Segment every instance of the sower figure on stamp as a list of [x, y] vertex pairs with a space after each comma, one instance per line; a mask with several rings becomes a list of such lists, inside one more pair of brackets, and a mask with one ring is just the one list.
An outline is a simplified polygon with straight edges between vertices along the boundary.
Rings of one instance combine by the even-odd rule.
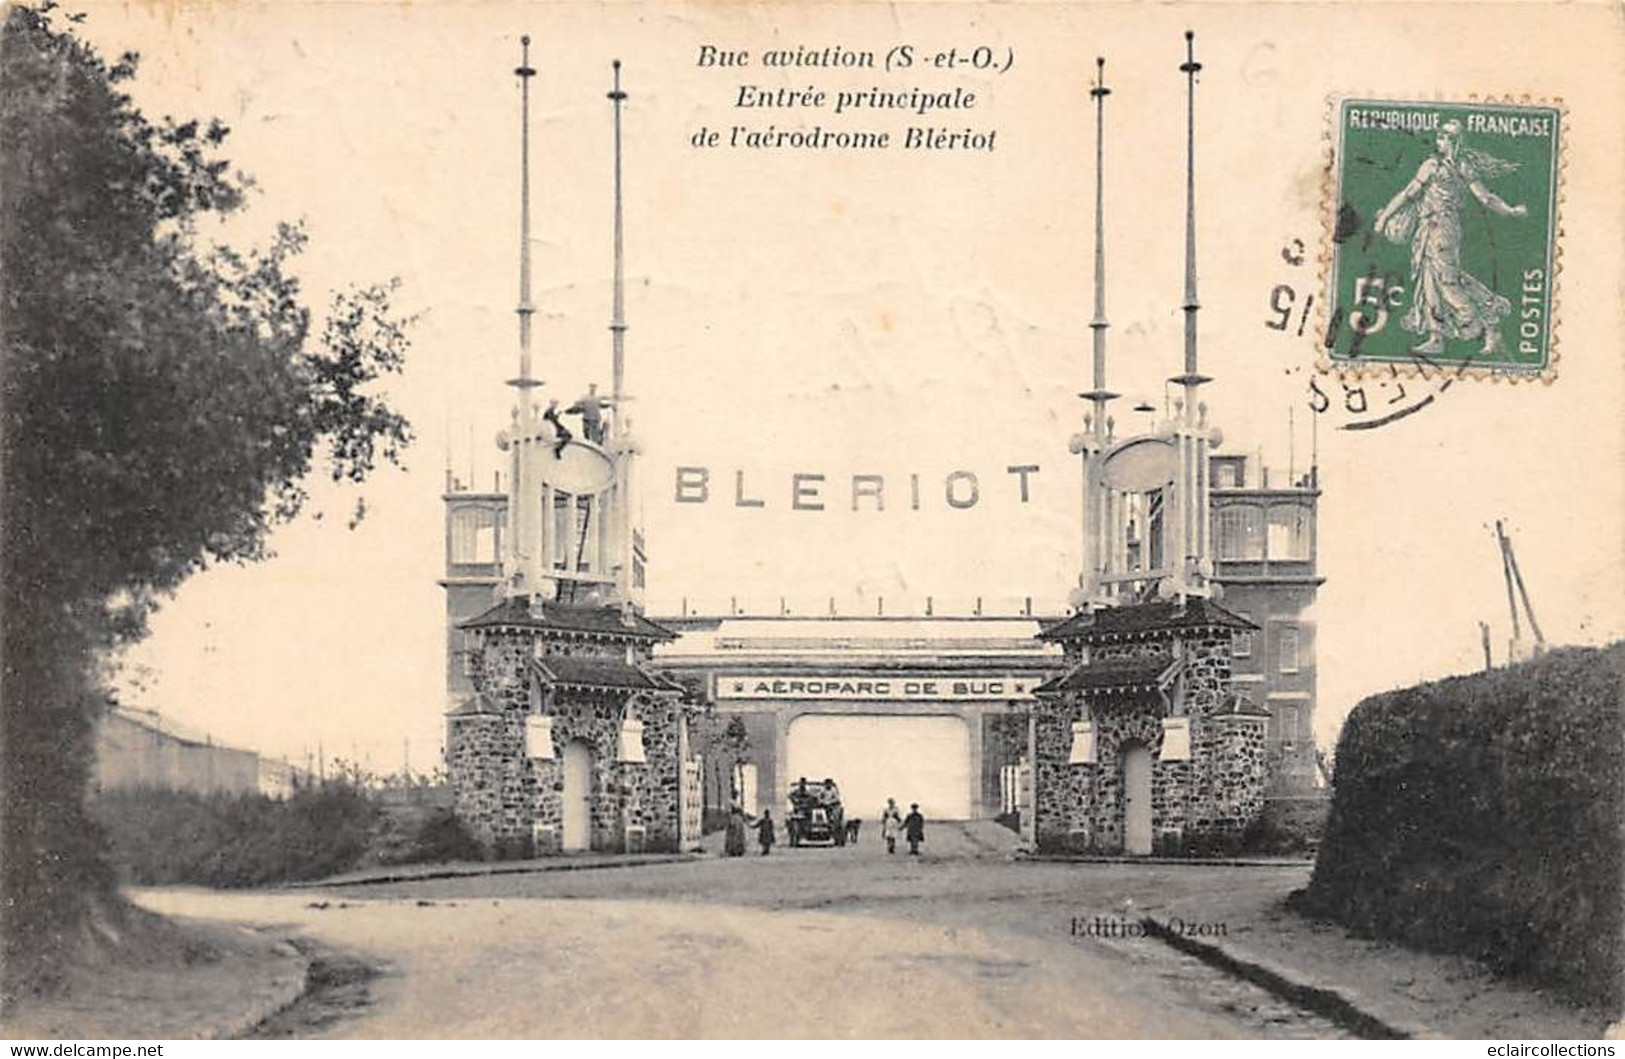
[[1413, 179], [1373, 218], [1376, 230], [1393, 243], [1411, 242], [1412, 305], [1400, 323], [1406, 331], [1427, 337], [1412, 350], [1423, 355], [1443, 352], [1445, 339], [1483, 340], [1482, 354], [1497, 353], [1501, 348], [1500, 320], [1512, 311], [1509, 300], [1463, 270], [1461, 263], [1462, 231], [1460, 212], [1465, 194], [1470, 194], [1484, 207], [1500, 215], [1521, 218], [1528, 214], [1526, 205], [1509, 205], [1485, 187], [1481, 181], [1514, 171], [1517, 165], [1461, 144], [1461, 123], [1447, 120], [1437, 134], [1435, 154], [1422, 163]]

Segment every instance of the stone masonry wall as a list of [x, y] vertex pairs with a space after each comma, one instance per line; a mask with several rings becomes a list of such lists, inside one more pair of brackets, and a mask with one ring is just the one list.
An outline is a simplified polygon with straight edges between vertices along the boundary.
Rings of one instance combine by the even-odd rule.
[[[1263, 725], [1250, 718], [1217, 713], [1229, 703], [1232, 687], [1230, 633], [1209, 630], [1179, 634], [1183, 656], [1183, 704], [1190, 721], [1191, 752], [1189, 761], [1161, 761], [1164, 707], [1159, 697], [1097, 694], [1090, 703], [1082, 693], [1036, 705], [1037, 753], [1035, 768], [1038, 802], [1037, 841], [1041, 850], [1121, 852], [1124, 839], [1122, 760], [1124, 746], [1132, 741], [1143, 744], [1152, 757], [1151, 782], [1153, 849], [1170, 854], [1236, 841], [1262, 811], [1266, 769]], [[1098, 660], [1167, 654], [1173, 642], [1173, 634], [1158, 640], [1091, 645], [1091, 658]], [[1094, 724], [1095, 763], [1068, 764], [1073, 737], [1072, 723], [1088, 715]], [[1068, 644], [1069, 657], [1079, 657]]]
[[[471, 661], [471, 675], [492, 713], [455, 715], [448, 721], [447, 760], [458, 815], [481, 842], [499, 856], [556, 850], [562, 841], [563, 751], [570, 742], [585, 742], [592, 752], [591, 848], [618, 852], [626, 848], [628, 825], [645, 828], [643, 850], [676, 850], [680, 844], [679, 791], [681, 768], [678, 758], [685, 707], [671, 700], [639, 695], [631, 714], [644, 722], [645, 763], [620, 762], [621, 724], [627, 710], [624, 694], [556, 689], [544, 711], [553, 717], [554, 759], [531, 760], [525, 751], [525, 719], [531, 710], [529, 663], [534, 656], [533, 631], [487, 630]], [[543, 640], [542, 657], [562, 655], [625, 659], [625, 645]], [[634, 659], [648, 661], [648, 647], [635, 647]], [[533, 850], [533, 838], [541, 838], [549, 849]]]
[[534, 787], [531, 811], [535, 826], [548, 831], [555, 850], [562, 841], [563, 807], [562, 754], [570, 742], [585, 742], [592, 753], [591, 844], [593, 849], [623, 851], [629, 825], [645, 828], [643, 850], [676, 850], [679, 844], [678, 789], [679, 778], [678, 751], [682, 706], [672, 702], [648, 700], [634, 707], [634, 715], [644, 722], [645, 763], [619, 762], [621, 722], [626, 708], [619, 697], [557, 699], [550, 711], [556, 759], [531, 761]]
[[491, 849], [500, 833], [498, 823], [503, 817], [504, 786], [501, 781], [504, 774], [504, 763], [512, 754], [505, 720], [501, 715], [481, 714], [466, 714], [448, 717], [446, 751], [448, 776], [452, 791], [454, 812], [482, 845]]
[[1211, 821], [1208, 833], [1223, 841], [1238, 840], [1262, 815], [1267, 776], [1266, 761], [1266, 727], [1263, 718], [1239, 716], [1218, 718], [1208, 725], [1214, 735]]

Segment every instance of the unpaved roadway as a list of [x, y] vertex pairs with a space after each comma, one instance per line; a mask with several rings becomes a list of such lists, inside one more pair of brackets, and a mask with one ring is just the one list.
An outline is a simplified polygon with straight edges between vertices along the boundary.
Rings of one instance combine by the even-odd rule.
[[1000, 835], [983, 825], [937, 825], [924, 858], [888, 857], [871, 842], [843, 850], [775, 850], [773, 856], [627, 868], [449, 879], [315, 891], [216, 892], [195, 890], [143, 891], [137, 899], [155, 910], [286, 929], [380, 966], [363, 1006], [349, 1017], [294, 1029], [304, 1036], [379, 1038], [702, 1037], [1324, 1037], [1341, 1035], [1335, 1027], [1149, 939], [1079, 936], [1079, 925], [1128, 923], [1166, 895], [1187, 897], [1204, 886], [1282, 885], [1281, 869], [1153, 868], [1010, 863]]

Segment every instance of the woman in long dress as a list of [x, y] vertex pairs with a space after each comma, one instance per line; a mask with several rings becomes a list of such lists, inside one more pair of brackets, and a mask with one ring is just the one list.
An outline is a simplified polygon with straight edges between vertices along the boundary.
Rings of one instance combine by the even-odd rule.
[[887, 804], [882, 813], [880, 822], [881, 834], [885, 842], [887, 854], [895, 854], [896, 843], [902, 824], [902, 817], [894, 798], [888, 798]]
[[725, 847], [725, 854], [731, 858], [745, 855], [747, 837], [746, 833], [747, 825], [742, 808], [736, 804], [731, 807], [726, 828]]
[[1411, 242], [1412, 304], [1400, 323], [1407, 332], [1427, 336], [1412, 351], [1428, 355], [1444, 351], [1444, 339], [1482, 340], [1482, 354], [1498, 353], [1501, 345], [1500, 322], [1511, 310], [1509, 301], [1461, 268], [1462, 231], [1460, 210], [1468, 193], [1486, 208], [1504, 217], [1526, 217], [1526, 205], [1509, 205], [1485, 187], [1481, 181], [1513, 171], [1516, 165], [1460, 144], [1461, 124], [1448, 120], [1437, 134], [1435, 154], [1422, 163], [1413, 179], [1374, 217], [1376, 230], [1394, 243]]

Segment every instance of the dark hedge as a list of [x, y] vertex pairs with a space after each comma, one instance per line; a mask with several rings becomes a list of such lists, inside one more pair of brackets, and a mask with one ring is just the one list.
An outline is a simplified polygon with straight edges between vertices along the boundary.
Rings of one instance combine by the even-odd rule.
[[261, 795], [204, 794], [158, 789], [133, 789], [104, 792], [91, 801], [91, 811], [108, 839], [108, 858], [127, 882], [143, 885], [191, 884], [224, 887], [245, 887], [324, 878], [360, 865], [380, 824], [381, 810], [361, 792], [347, 785], [329, 783], [278, 801]]
[[1625, 731], [1621, 721], [1625, 642], [1602, 649], [1561, 649], [1526, 664], [1377, 695], [1358, 704], [1343, 729], [1336, 755], [1333, 802], [1310, 887], [1299, 896], [1302, 909], [1343, 924], [1362, 936], [1392, 939], [1412, 947], [1458, 953], [1484, 961], [1497, 971], [1554, 987], [1577, 1001], [1618, 1006], [1625, 997], [1625, 920], [1622, 916], [1622, 823], [1625, 819]]

